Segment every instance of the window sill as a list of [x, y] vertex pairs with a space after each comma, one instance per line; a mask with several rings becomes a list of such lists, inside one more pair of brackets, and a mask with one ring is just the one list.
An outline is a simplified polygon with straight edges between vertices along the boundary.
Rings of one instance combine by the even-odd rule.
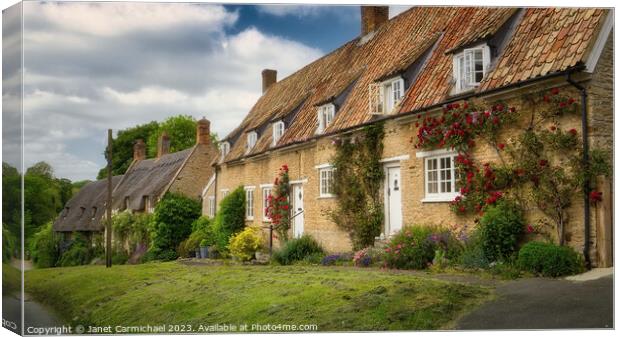
[[254, 221], [254, 218], [252, 217], [247, 217], [246, 216], [245, 221]]
[[428, 198], [428, 197], [421, 200], [422, 203], [446, 203], [451, 202], [460, 194], [455, 194], [453, 195], [445, 196]]
[[316, 198], [319, 199], [331, 199], [336, 198], [336, 195], [331, 195], [331, 194], [329, 195], [321, 195], [318, 197]]

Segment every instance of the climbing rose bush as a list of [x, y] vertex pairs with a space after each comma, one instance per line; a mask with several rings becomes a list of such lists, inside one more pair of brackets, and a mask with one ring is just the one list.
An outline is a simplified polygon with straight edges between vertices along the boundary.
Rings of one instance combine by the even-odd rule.
[[289, 197], [290, 190], [289, 169], [285, 163], [279, 170], [278, 175], [274, 181], [272, 194], [268, 196], [267, 205], [265, 211], [280, 239], [284, 241], [288, 241], [288, 233], [291, 223], [291, 212], [290, 214], [291, 207]]

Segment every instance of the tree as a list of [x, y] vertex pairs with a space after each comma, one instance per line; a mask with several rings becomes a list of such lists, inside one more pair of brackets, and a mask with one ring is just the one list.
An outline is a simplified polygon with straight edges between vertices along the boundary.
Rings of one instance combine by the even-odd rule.
[[170, 152], [177, 152], [189, 148], [195, 144], [196, 138], [196, 122], [194, 118], [188, 115], [179, 115], [171, 117], [160, 123], [157, 131], [150, 134], [147, 141], [147, 147], [149, 156], [152, 157], [156, 156], [157, 152], [158, 138], [164, 131], [170, 136]]
[[157, 205], [154, 212], [151, 224], [152, 244], [149, 254], [153, 259], [170, 260], [175, 259], [177, 255], [176, 249], [180, 243], [188, 237], [192, 231], [192, 223], [201, 216], [201, 205], [199, 201], [184, 196], [179, 194], [167, 193], [161, 201]]
[[[119, 131], [116, 137], [112, 142], [113, 153], [112, 160], [112, 175], [123, 175], [133, 160], [133, 148], [134, 142], [138, 139], [148, 140], [151, 135], [157, 132], [159, 125], [155, 120], [149, 123], [139, 125]], [[103, 167], [99, 172], [96, 179], [104, 179], [107, 175], [107, 168]], [[151, 157], [155, 156], [156, 152], [147, 152], [147, 157]], [[104, 149], [104, 157], [107, 157]]]
[[26, 175], [39, 175], [45, 177], [49, 179], [52, 179], [54, 175], [53, 169], [50, 164], [47, 163], [43, 161], [36, 163], [32, 166], [27, 169], [26, 171]]

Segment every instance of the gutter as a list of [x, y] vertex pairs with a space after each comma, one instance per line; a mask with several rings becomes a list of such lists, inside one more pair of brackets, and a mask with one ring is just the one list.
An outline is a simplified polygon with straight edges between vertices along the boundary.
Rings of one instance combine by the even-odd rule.
[[[571, 72], [568, 72], [565, 77], [566, 81], [580, 92], [581, 98], [581, 111], [582, 133], [582, 164], [585, 169], [589, 166], [589, 154], [588, 131], [587, 108], [587, 89], [583, 86], [576, 82], [571, 77]], [[589, 250], [590, 250], [590, 204], [589, 200], [590, 186], [590, 180], [587, 175], [583, 183], [584, 220], [584, 242], [583, 253], [586, 266], [587, 269], [591, 269], [591, 262]]]
[[468, 99], [489, 95], [506, 90], [521, 87], [545, 80], [562, 76], [566, 76], [574, 72], [584, 70], [585, 66], [580, 64], [565, 70], [551, 73], [538, 77], [491, 89], [479, 92], [475, 92], [451, 97], [439, 103], [402, 113], [391, 115], [386, 115], [360, 124], [310, 137], [305, 139], [296, 141], [275, 147], [269, 148], [268, 150], [239, 158], [224, 163], [233, 164], [249, 158], [255, 157], [269, 151], [273, 151], [318, 139], [332, 136], [353, 131], [377, 123], [384, 121], [403, 118], [408, 116], [417, 114], [442, 107], [448, 104]]

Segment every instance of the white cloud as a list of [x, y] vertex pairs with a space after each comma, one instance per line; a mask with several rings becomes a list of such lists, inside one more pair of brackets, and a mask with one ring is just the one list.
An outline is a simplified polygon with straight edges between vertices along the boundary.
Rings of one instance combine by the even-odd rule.
[[112, 3], [87, 4], [83, 3], [28, 3], [25, 7], [25, 24], [24, 47], [26, 55], [24, 117], [26, 124], [26, 155], [24, 159], [26, 167], [42, 159], [52, 164], [58, 176], [73, 179], [93, 178], [104, 163], [103, 153], [106, 129], [118, 130], [180, 114], [189, 114], [196, 118], [205, 117], [211, 120], [211, 128], [222, 137], [236, 127], [261, 95], [261, 70], [265, 68], [277, 69], [280, 80], [322, 55], [321, 51], [298, 42], [264, 33], [253, 27], [235, 34], [227, 34], [225, 28], [237, 21], [237, 13], [215, 5]]
[[222, 25], [229, 26], [235, 23], [239, 14], [226, 11], [224, 7], [197, 4], [147, 3], [116, 2], [108, 3], [33, 3], [25, 2], [24, 11], [36, 12], [36, 16], [31, 18], [36, 20], [37, 16], [66, 31], [103, 36], [109, 36], [123, 34], [130, 31], [147, 29], [162, 30], [172, 26], [198, 24], [218, 30]]

